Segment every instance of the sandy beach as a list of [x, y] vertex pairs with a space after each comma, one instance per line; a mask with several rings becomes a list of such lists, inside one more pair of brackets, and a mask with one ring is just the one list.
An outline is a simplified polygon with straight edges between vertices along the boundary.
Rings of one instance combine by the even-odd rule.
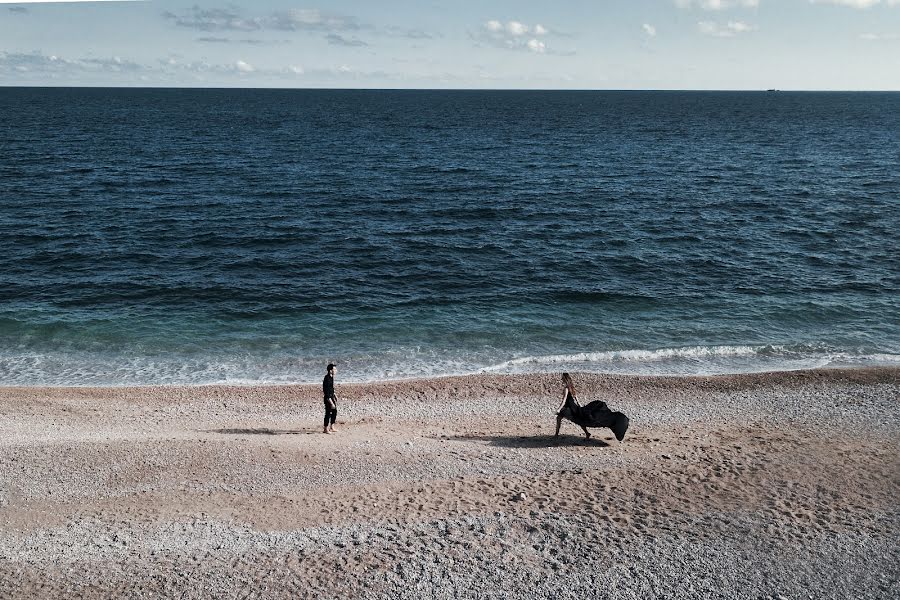
[[301, 598], [900, 598], [900, 369], [877, 368], [709, 377], [575, 376], [582, 402], [600, 399], [631, 417], [631, 428], [621, 444], [605, 429], [585, 441], [578, 426], [564, 422], [560, 438], [552, 437], [561, 389], [556, 375], [485, 375], [371, 384], [339, 384], [338, 433], [322, 435], [320, 386], [61, 388], [0, 388], [0, 598]]

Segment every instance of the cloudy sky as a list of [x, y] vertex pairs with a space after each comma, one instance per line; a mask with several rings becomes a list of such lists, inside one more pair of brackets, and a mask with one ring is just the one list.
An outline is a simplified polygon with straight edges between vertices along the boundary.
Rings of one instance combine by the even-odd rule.
[[228, 1], [186, 0], [22, 2], [0, 1], [0, 85], [232, 86], [252, 87], [507, 88], [652, 89], [825, 89], [900, 90], [900, 0], [448, 0], [282, 0]]

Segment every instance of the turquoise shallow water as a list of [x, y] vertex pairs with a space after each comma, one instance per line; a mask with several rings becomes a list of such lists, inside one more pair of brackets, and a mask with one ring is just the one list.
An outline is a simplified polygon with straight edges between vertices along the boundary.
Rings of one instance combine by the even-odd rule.
[[342, 364], [342, 379], [363, 380], [462, 373], [579, 370], [648, 373], [717, 373], [844, 365], [896, 364], [900, 359], [900, 272], [896, 231], [900, 230], [900, 94], [601, 92], [495, 92], [25, 89], [6, 88], [0, 99], [0, 384], [102, 384], [314, 381], [330, 359]]

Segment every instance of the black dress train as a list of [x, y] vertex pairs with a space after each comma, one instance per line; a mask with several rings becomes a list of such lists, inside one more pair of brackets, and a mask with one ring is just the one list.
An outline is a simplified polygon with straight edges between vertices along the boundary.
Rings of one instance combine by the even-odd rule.
[[577, 425], [594, 428], [606, 427], [611, 429], [618, 441], [622, 441], [629, 426], [629, 420], [627, 416], [620, 412], [611, 411], [605, 402], [599, 400], [591, 402], [583, 407], [579, 405], [576, 399], [569, 392], [567, 396], [563, 414], [568, 409], [568, 415], [564, 415]]

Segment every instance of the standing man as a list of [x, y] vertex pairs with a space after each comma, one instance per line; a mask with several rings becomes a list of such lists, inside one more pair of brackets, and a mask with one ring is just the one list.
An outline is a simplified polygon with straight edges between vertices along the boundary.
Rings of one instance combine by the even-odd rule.
[[334, 432], [334, 424], [336, 420], [337, 410], [336, 404], [337, 400], [334, 388], [334, 375], [337, 367], [332, 363], [327, 365], [327, 373], [323, 380], [324, 407], [325, 411], [323, 433], [328, 434]]

